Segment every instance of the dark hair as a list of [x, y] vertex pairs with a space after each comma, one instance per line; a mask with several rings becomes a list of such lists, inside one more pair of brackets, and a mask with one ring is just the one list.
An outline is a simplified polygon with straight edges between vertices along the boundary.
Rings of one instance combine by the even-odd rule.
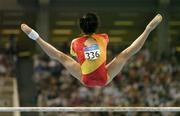
[[96, 32], [96, 31], [98, 27], [98, 18], [96, 14], [94, 13], [88, 13], [84, 15], [80, 18], [79, 23], [80, 27], [85, 34], [91, 34], [95, 32]]

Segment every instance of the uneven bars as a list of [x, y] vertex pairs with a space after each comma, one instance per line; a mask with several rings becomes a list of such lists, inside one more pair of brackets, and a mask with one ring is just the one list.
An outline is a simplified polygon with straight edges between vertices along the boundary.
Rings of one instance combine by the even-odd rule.
[[0, 107], [0, 112], [180, 112], [180, 107]]

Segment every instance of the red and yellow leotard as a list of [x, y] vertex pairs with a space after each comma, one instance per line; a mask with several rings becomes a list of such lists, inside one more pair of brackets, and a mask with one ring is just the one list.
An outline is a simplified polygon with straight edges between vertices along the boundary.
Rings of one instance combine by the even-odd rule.
[[107, 45], [109, 41], [108, 36], [107, 34], [92, 34], [91, 37], [95, 39], [99, 48], [100, 52], [100, 53], [99, 57], [95, 60], [89, 60], [85, 58], [84, 52], [84, 48], [88, 47], [84, 44], [85, 42], [88, 38], [87, 36], [80, 37], [73, 40], [71, 44], [71, 55], [76, 56], [77, 59], [81, 66], [82, 75], [82, 79], [81, 77], [83, 84], [84, 84], [89, 87], [101, 86], [105, 86], [107, 82], [108, 78], [108, 76], [106, 66], [106, 53]]

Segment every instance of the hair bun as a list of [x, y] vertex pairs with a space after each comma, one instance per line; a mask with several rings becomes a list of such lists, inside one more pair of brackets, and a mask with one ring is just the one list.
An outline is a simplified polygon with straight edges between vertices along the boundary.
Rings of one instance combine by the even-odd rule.
[[80, 27], [83, 31], [85, 34], [91, 34], [95, 32], [98, 26], [98, 19], [96, 15], [92, 13], [88, 13], [81, 18], [80, 19]]

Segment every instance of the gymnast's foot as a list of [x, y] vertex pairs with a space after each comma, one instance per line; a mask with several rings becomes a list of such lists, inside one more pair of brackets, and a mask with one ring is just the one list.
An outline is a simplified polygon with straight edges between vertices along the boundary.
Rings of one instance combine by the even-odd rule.
[[24, 33], [26, 33], [27, 36], [33, 40], [37, 40], [39, 38], [39, 34], [27, 25], [25, 24], [21, 24], [21, 28]]
[[21, 24], [21, 27], [22, 31], [28, 35], [32, 30], [29, 26], [25, 24]]
[[162, 16], [159, 14], [158, 14], [152, 19], [154, 20], [150, 20], [152, 21], [147, 25], [146, 29], [150, 31], [154, 30], [162, 20]]

